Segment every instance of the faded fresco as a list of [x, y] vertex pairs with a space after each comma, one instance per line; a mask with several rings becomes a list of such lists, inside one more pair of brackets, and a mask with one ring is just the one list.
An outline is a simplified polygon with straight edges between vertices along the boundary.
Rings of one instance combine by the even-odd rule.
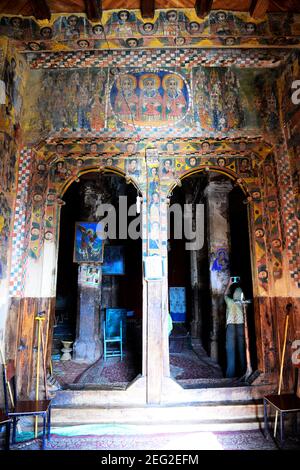
[[207, 17], [200, 19], [193, 8], [178, 11], [174, 9], [156, 10], [153, 19], [143, 19], [139, 10], [128, 10], [104, 11], [101, 22], [97, 24], [91, 23], [83, 14], [57, 15], [52, 15], [50, 22], [46, 24], [29, 18], [2, 16], [0, 20], [0, 34], [14, 40], [18, 41], [18, 47], [22, 50], [34, 51], [57, 50], [58, 45], [70, 50], [74, 49], [81, 50], [97, 48], [111, 48], [125, 47], [131, 49], [142, 47], [162, 47], [201, 46], [272, 45], [278, 45], [282, 46], [299, 44], [299, 26], [298, 15], [272, 13], [261, 19], [252, 19], [249, 14], [241, 12], [213, 11]]
[[176, 73], [171, 73], [168, 71], [159, 71], [155, 73], [143, 72], [137, 72], [130, 74], [121, 74], [115, 81], [112, 87], [110, 95], [111, 105], [114, 113], [117, 119], [131, 126], [133, 121], [136, 125], [151, 125], [158, 126], [176, 124], [184, 118], [189, 108], [189, 98], [188, 87], [183, 77]]
[[[264, 70], [256, 71], [252, 69], [244, 70], [232, 67], [196, 67], [191, 70], [182, 69], [180, 74], [175, 69], [163, 70], [145, 70], [125, 68], [120, 71], [107, 68], [81, 68], [73, 70], [31, 70], [27, 84], [27, 92], [25, 96], [24, 132], [27, 140], [33, 142], [46, 133], [70, 133], [82, 131], [92, 133], [99, 138], [102, 131], [111, 132], [118, 130], [125, 132], [127, 128], [136, 135], [143, 129], [159, 134], [168, 126], [168, 132], [177, 130], [181, 132], [185, 129], [190, 135], [202, 133], [233, 133], [245, 129], [257, 129], [263, 126], [265, 130], [275, 132], [278, 128], [278, 105], [276, 95], [276, 81], [272, 74]], [[260, 93], [263, 88], [266, 93]], [[265, 102], [268, 98], [268, 108]]]
[[24, 79], [24, 60], [15, 53], [7, 42], [1, 38], [0, 41], [0, 66], [1, 74], [4, 84], [1, 97], [2, 103], [0, 107], [0, 215], [0, 280], [5, 279], [8, 274], [9, 255], [11, 248], [11, 238], [13, 209], [17, 186], [18, 147], [20, 134], [20, 124], [23, 101]]

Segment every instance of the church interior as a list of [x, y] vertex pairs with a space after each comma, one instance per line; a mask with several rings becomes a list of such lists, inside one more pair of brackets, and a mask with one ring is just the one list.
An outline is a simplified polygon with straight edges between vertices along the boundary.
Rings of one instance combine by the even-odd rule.
[[[51, 426], [56, 429], [82, 425], [174, 424], [211, 432], [260, 432], [269, 420], [280, 446], [284, 440], [284, 429], [299, 444], [299, 417], [289, 419], [297, 407], [300, 412], [300, 244], [300, 6], [298, 0], [114, 0], [17, 0], [0, 2], [0, 332], [1, 367], [6, 373], [0, 392], [0, 444], [6, 440], [11, 416], [5, 407], [8, 395], [12, 401], [8, 371], [15, 369], [17, 398], [26, 401], [51, 400]], [[281, 407], [272, 415], [272, 397], [293, 395], [293, 406], [284, 426]], [[280, 416], [280, 439], [276, 434], [278, 412]]]

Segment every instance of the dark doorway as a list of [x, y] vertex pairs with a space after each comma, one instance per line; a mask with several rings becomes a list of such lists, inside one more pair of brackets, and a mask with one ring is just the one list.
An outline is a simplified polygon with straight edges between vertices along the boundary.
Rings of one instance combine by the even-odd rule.
[[[100, 176], [96, 173], [87, 173], [81, 177], [79, 182], [71, 185], [66, 192], [63, 198], [65, 203], [61, 210], [57, 281], [57, 294], [52, 357], [56, 379], [66, 388], [83, 388], [87, 386], [110, 388], [125, 388], [136, 376], [142, 372], [142, 243], [141, 238], [134, 240], [129, 238], [119, 239], [119, 196], [126, 196], [128, 207], [136, 203], [137, 189], [131, 184], [126, 184], [125, 178], [108, 172]], [[117, 234], [117, 239], [108, 239], [104, 246], [104, 261], [108, 250], [113, 251], [113, 247], [120, 249], [124, 263], [124, 274], [103, 274], [101, 282], [101, 305], [99, 305], [99, 334], [103, 346], [103, 326], [107, 309], [111, 309], [113, 313], [121, 308], [123, 317], [123, 358], [117, 357], [107, 357], [105, 361], [103, 355], [93, 364], [72, 359], [67, 361], [61, 361], [62, 340], [75, 342], [78, 331], [78, 264], [73, 262], [75, 222], [93, 219], [93, 211], [97, 211], [100, 202], [112, 204], [116, 208]], [[128, 225], [135, 216], [128, 217]]]
[[[170, 363], [171, 375], [182, 385], [187, 388], [210, 386], [227, 386], [238, 382], [225, 378], [226, 364], [225, 331], [226, 303], [222, 307], [222, 314], [220, 318], [218, 363], [210, 358], [211, 333], [212, 329], [210, 280], [207, 227], [208, 227], [207, 210], [204, 210], [204, 228], [205, 234], [203, 247], [192, 255], [186, 248], [186, 239], [175, 240], [173, 230], [174, 222], [172, 215], [170, 220], [169, 261], [169, 298], [170, 288], [179, 287], [185, 292], [186, 306], [185, 318], [180, 322], [173, 322], [173, 329], [169, 339]], [[241, 189], [236, 186], [229, 192], [229, 218], [231, 251], [230, 252], [230, 273], [241, 277], [241, 285], [246, 299], [252, 299], [252, 284], [247, 206], [245, 203], [246, 197]], [[171, 204], [178, 204], [183, 208], [185, 203], [206, 204], [205, 189], [211, 179], [221, 182], [229, 178], [214, 172], [198, 172], [184, 179], [181, 187], [176, 186], [171, 196]], [[248, 320], [252, 369], [256, 370], [257, 363], [253, 307], [251, 302], [248, 308], [247, 316]], [[193, 271], [196, 263], [198, 273], [196, 286]]]

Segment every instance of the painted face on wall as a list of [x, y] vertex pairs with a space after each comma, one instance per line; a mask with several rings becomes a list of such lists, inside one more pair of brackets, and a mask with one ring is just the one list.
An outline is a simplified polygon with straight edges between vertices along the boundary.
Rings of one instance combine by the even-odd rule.
[[259, 272], [258, 276], [260, 280], [265, 281], [268, 279], [268, 273], [267, 271], [263, 269], [264, 270], [259, 271]]
[[258, 191], [253, 191], [252, 196], [253, 199], [260, 199], [261, 195], [262, 194]]
[[263, 238], [264, 236], [264, 230], [260, 228], [259, 228], [255, 230], [255, 234], [256, 238]]
[[235, 45], [236, 41], [234, 37], [229, 37], [225, 39], [225, 45], [227, 46], [231, 46]]
[[272, 242], [272, 244], [273, 248], [277, 249], [281, 247], [281, 241], [278, 239], [274, 239]]
[[225, 167], [226, 163], [226, 160], [222, 157], [217, 160], [218, 166], [223, 167]]
[[177, 12], [175, 10], [171, 10], [166, 13], [166, 17], [167, 21], [171, 22], [172, 23], [176, 22], [177, 18]]
[[96, 143], [92, 143], [90, 146], [90, 152], [92, 153], [96, 153], [98, 149], [98, 148]]
[[126, 40], [126, 45], [131, 48], [137, 47], [138, 45], [138, 40], [135, 38], [130, 38]]
[[113, 159], [111, 158], [107, 158], [106, 161], [106, 165], [109, 166], [113, 166]]
[[190, 167], [195, 167], [197, 164], [197, 159], [195, 157], [191, 157], [189, 160], [189, 163]]
[[168, 153], [174, 153], [174, 144], [169, 142], [169, 143], [166, 144], [166, 149]]
[[63, 153], [64, 147], [64, 145], [62, 144], [57, 144], [56, 148], [56, 152], [59, 154]]
[[277, 204], [275, 200], [273, 199], [272, 199], [268, 201], [268, 207], [271, 209], [275, 209]]
[[169, 160], [165, 160], [164, 163], [164, 167], [166, 171], [169, 171], [171, 168], [171, 164], [172, 166], [171, 160], [167, 159]]
[[126, 147], [126, 149], [128, 154], [132, 154], [136, 151], [136, 147], [135, 143], [128, 143]]
[[207, 142], [203, 142], [201, 146], [203, 152], [208, 152], [210, 149], [210, 144]]
[[154, 28], [153, 24], [148, 22], [148, 23], [143, 24], [143, 28], [142, 28], [144, 32], [148, 34], [153, 32]]
[[135, 172], [137, 169], [137, 161], [135, 160], [131, 160], [129, 163], [128, 167], [128, 171], [131, 173]]
[[185, 43], [185, 38], [183, 37], [176, 37], [174, 41], [175, 43], [175, 45], [180, 46], [184, 45]]
[[35, 42], [29, 42], [28, 44], [28, 48], [33, 51], [37, 51], [41, 49], [41, 47], [39, 43]]
[[249, 166], [249, 160], [247, 159], [242, 159], [241, 162], [241, 168], [240, 166], [241, 171], [248, 171], [250, 169]]
[[42, 29], [41, 27], [40, 33], [41, 37], [45, 39], [50, 39], [52, 36], [52, 29], [49, 27], [43, 27]]
[[53, 235], [52, 232], [47, 231], [44, 236], [45, 239], [49, 241], [51, 241], [53, 239]]
[[190, 22], [188, 28], [190, 33], [193, 34], [194, 34], [200, 31], [200, 24], [197, 22]]
[[13, 17], [10, 22], [11, 22], [12, 27], [17, 29], [21, 28], [22, 22], [21, 18], [17, 17]]
[[178, 82], [175, 77], [170, 78], [166, 83], [167, 83], [167, 88], [171, 91], [176, 91], [178, 87]]
[[78, 18], [74, 15], [70, 15], [72, 16], [68, 17], [67, 21], [68, 25], [72, 28], [75, 28], [78, 22]]
[[85, 40], [80, 40], [77, 42], [78, 46], [82, 49], [85, 49], [89, 47], [89, 42]]
[[121, 79], [121, 88], [123, 92], [125, 91], [127, 92], [132, 90], [133, 88], [133, 82], [127, 77], [125, 77]]
[[94, 35], [102, 35], [104, 31], [104, 29], [102, 25], [95, 25], [94, 27], [93, 25], [92, 31]]
[[218, 22], [218, 23], [222, 23], [226, 22], [227, 18], [227, 16], [225, 12], [219, 12], [216, 14], [216, 18]]
[[247, 23], [245, 27], [247, 33], [250, 34], [254, 34], [256, 31], [256, 25], [253, 23]]
[[119, 12], [118, 15], [119, 20], [123, 22], [127, 21], [129, 18], [129, 12], [125, 10], [123, 10]]

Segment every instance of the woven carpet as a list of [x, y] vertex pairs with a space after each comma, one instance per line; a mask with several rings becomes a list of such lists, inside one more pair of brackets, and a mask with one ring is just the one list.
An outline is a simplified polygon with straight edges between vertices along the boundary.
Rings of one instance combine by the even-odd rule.
[[[177, 450], [275, 450], [278, 448], [272, 439], [266, 440], [260, 431], [246, 431], [244, 432], [234, 432], [214, 433], [210, 432], [162, 433], [142, 435], [129, 435], [81, 436], [71, 437], [52, 435], [51, 440], [47, 445], [47, 450], [159, 450], [164, 449]], [[36, 439], [29, 442], [17, 444], [11, 450], [40, 450], [41, 443]], [[296, 441], [288, 440], [285, 449], [300, 450], [300, 443]]]

